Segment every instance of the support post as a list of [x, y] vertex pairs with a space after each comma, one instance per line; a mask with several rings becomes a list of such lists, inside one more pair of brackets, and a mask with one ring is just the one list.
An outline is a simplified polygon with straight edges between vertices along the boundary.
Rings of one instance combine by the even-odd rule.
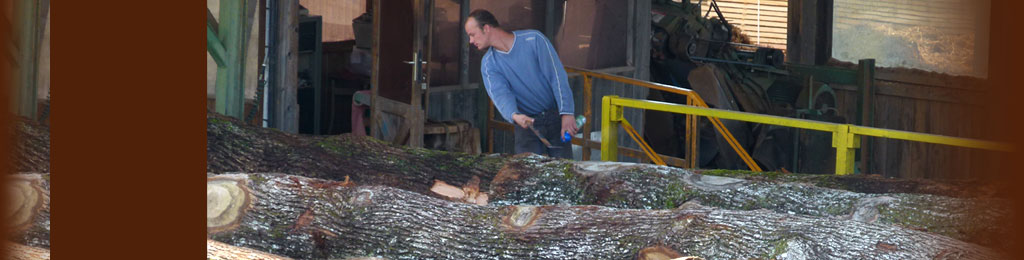
[[[691, 114], [686, 114], [686, 136], [687, 152], [686, 159], [690, 168], [698, 168], [698, 155], [699, 151], [698, 147], [699, 135], [698, 137], [699, 130], [697, 126], [698, 118]], [[691, 96], [687, 96], [687, 105], [694, 106], [694, 98]]]
[[244, 102], [243, 76], [244, 66], [244, 32], [245, 18], [243, 0], [221, 0], [219, 14], [219, 27], [216, 34], [224, 49], [223, 61], [224, 65], [218, 67], [216, 83], [216, 112], [243, 120]]
[[617, 151], [618, 147], [618, 141], [617, 143], [619, 122], [622, 117], [622, 108], [611, 104], [611, 100], [619, 96], [610, 95], [604, 97], [602, 101], [602, 122], [601, 161], [618, 161], [618, 155]]
[[[858, 120], [859, 125], [863, 126], [874, 127], [873, 120], [874, 110], [873, 101], [876, 91], [874, 84], [875, 72], [875, 59], [863, 59], [858, 61], [858, 84], [860, 97]], [[860, 172], [869, 172], [871, 148], [870, 143], [870, 138], [863, 138], [863, 143], [861, 144], [860, 157]]]
[[833, 133], [832, 146], [836, 148], [836, 168], [835, 175], [845, 175], [852, 174], [854, 169], [854, 158], [856, 150], [860, 144], [860, 137], [850, 132], [850, 125], [847, 124], [837, 125], [837, 129]]
[[14, 106], [13, 109], [18, 115], [29, 118], [36, 118], [37, 98], [37, 93], [36, 79], [38, 71], [39, 39], [39, 31], [37, 28], [39, 13], [39, 1], [35, 0], [17, 0], [15, 13], [20, 47], [18, 55], [18, 66], [19, 70], [18, 79], [18, 83], [15, 88], [16, 92], [13, 96], [17, 101], [11, 102]]
[[[587, 74], [583, 72], [582, 76], [584, 80], [583, 98], [584, 106], [584, 117], [588, 120], [592, 120], [592, 83], [593, 79]], [[588, 121], [583, 125], [582, 132], [582, 138], [585, 144], [589, 143], [590, 139], [590, 134], [592, 130], [592, 121]], [[591, 154], [591, 149], [585, 145], [581, 146], [582, 150], [582, 161], [589, 161]]]

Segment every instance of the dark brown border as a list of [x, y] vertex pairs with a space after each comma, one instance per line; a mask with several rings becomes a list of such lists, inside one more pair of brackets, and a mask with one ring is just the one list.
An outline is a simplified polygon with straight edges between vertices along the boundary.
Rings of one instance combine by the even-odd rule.
[[99, 259], [116, 258], [163, 259], [202, 259], [205, 254], [205, 231], [202, 212], [204, 183], [206, 178], [205, 117], [205, 1], [52, 1], [52, 94], [58, 101], [52, 105], [51, 146], [52, 254], [59, 258]]
[[[55, 3], [57, 16], [53, 16], [54, 48], [56, 55], [52, 57], [54, 94], [60, 100], [52, 106], [52, 169], [57, 172], [51, 193], [57, 206], [54, 216], [53, 254], [74, 257], [104, 257], [116, 255], [143, 258], [195, 259], [204, 254], [205, 231], [202, 222], [202, 184], [205, 177], [205, 80], [203, 33], [201, 29], [203, 2], [87, 1], [62, 1]], [[997, 138], [1023, 147], [1024, 111], [1020, 106], [1024, 98], [1022, 41], [1019, 33], [1021, 1], [995, 0], [992, 4], [989, 79], [992, 95], [992, 123], [978, 126], [991, 130]], [[1015, 183], [1023, 183], [1024, 175], [1014, 162], [1022, 162], [1019, 152], [994, 163], [988, 172]], [[0, 62], [0, 100], [10, 100], [9, 83], [11, 78], [6, 63]], [[0, 127], [6, 127], [11, 121], [9, 107], [5, 102], [0, 114]], [[0, 149], [0, 165], [9, 165], [9, 149]], [[1022, 189], [1016, 189], [1015, 204], [1020, 209]], [[10, 147], [10, 138], [1, 138], [0, 147]], [[9, 41], [9, 35], [0, 35], [0, 42]], [[1024, 231], [1024, 225], [1016, 224], [1014, 228]], [[1013, 254], [1024, 254], [1023, 248]]]
[[[1024, 99], [1024, 71], [1021, 65], [1024, 61], [1024, 42], [1020, 33], [1023, 5], [1022, 1], [1004, 0], [993, 0], [991, 7], [991, 18], [989, 26], [991, 30], [989, 62], [989, 73], [991, 110], [988, 115], [980, 115], [991, 119], [990, 124], [980, 125], [981, 130], [991, 131], [1000, 140], [1013, 143], [1019, 151], [995, 160], [987, 173], [1011, 184], [1013, 188], [1024, 184], [1024, 170], [1020, 166], [1023, 161], [1020, 151], [1024, 150]], [[1024, 233], [1024, 215], [1020, 214], [1024, 200], [1024, 189], [1012, 189], [1013, 205], [1017, 213], [1013, 223], [1006, 223], [1008, 227], [1016, 229], [1013, 237], [1006, 237], [1016, 245], [1010, 255], [1017, 256], [1024, 255], [1024, 247], [1020, 247]]]
[[[1, 52], [0, 57], [0, 87], [0, 129], [4, 130], [0, 139], [0, 174], [8, 175], [12, 170], [11, 153], [13, 149], [13, 136], [8, 135], [13, 132], [6, 131], [12, 122], [11, 99], [12, 95], [10, 62], [8, 61], [15, 57], [10, 57], [11, 52]], [[12, 41], [10, 30], [0, 30], [0, 43], [6, 43]], [[8, 253], [6, 247], [0, 249], [0, 259], [8, 259]], [[5, 216], [0, 216], [0, 223], [4, 223], [3, 227], [8, 227], [9, 220]], [[0, 234], [4, 237], [13, 230], [2, 228]], [[0, 200], [6, 201], [8, 192], [0, 192]], [[11, 19], [7, 17], [7, 12], [3, 12], [0, 16], [9, 21]], [[6, 179], [3, 183], [6, 188]]]

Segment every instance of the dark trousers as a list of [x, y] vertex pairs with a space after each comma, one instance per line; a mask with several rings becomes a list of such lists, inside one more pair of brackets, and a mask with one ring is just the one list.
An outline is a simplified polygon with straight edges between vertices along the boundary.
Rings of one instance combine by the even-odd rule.
[[528, 128], [523, 128], [514, 123], [514, 140], [515, 146], [513, 151], [517, 154], [527, 152], [559, 158], [571, 159], [572, 154], [570, 142], [563, 143], [561, 140], [561, 117], [556, 110], [551, 110], [535, 115], [527, 115], [534, 119], [533, 127], [554, 146], [561, 148], [549, 148], [543, 144], [534, 132]]

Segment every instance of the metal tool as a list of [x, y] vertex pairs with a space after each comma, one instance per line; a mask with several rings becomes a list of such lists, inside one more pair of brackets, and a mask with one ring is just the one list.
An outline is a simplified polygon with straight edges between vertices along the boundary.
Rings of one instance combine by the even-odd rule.
[[529, 125], [529, 129], [533, 131], [533, 132], [541, 141], [547, 148], [563, 148], [560, 146], [553, 146], [547, 139], [543, 137], [539, 131], [535, 129], [532, 125]]

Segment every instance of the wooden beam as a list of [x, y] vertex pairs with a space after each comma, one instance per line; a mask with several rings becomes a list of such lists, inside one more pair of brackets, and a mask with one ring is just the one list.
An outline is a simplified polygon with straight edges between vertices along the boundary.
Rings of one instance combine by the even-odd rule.
[[370, 136], [376, 138], [382, 138], [379, 127], [381, 114], [381, 109], [377, 104], [380, 97], [379, 75], [380, 67], [380, 50], [381, 46], [380, 39], [381, 29], [380, 12], [381, 1], [372, 1], [372, 5], [368, 5], [372, 14], [372, 23], [373, 31], [371, 52], [372, 57], [371, 76], [371, 86], [370, 125]]
[[[859, 99], [860, 99], [857, 120], [859, 125], [871, 127], [874, 126], [873, 118], [874, 112], [874, 99], [876, 91], [875, 82], [875, 59], [863, 59], [859, 61], [858, 71]], [[872, 149], [871, 145], [872, 137], [864, 136], [861, 138], [860, 161], [860, 172], [863, 173], [870, 171], [869, 159]]]
[[275, 99], [274, 109], [276, 126], [280, 130], [291, 133], [298, 133], [299, 128], [298, 83], [298, 32], [299, 0], [275, 0], [276, 15], [275, 20], [271, 22], [276, 24], [275, 41], [275, 66], [275, 87], [273, 95]]
[[245, 55], [244, 51], [245, 19], [243, 0], [223, 0], [220, 2], [219, 15], [220, 21], [216, 35], [223, 45], [225, 53], [223, 61], [224, 66], [218, 67], [216, 83], [216, 112], [240, 119], [242, 119], [244, 108], [244, 99], [243, 76]]

